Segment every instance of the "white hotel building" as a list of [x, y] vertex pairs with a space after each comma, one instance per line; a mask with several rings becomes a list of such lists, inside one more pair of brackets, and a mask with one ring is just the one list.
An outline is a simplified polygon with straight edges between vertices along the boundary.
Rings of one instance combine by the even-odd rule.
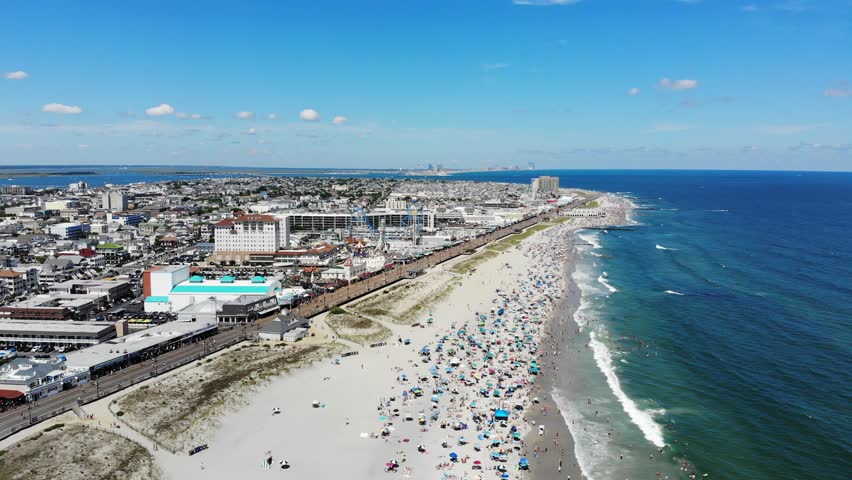
[[214, 224], [215, 252], [275, 252], [282, 248], [286, 248], [289, 244], [289, 225], [286, 217], [278, 218], [270, 215], [254, 214], [249, 214], [230, 219], [226, 219]]

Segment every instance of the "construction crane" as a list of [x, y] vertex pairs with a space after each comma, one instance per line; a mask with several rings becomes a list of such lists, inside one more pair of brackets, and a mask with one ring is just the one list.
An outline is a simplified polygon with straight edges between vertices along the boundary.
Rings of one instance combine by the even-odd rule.
[[366, 211], [361, 207], [355, 207], [352, 211], [352, 216], [354, 220], [355, 227], [365, 227], [369, 233], [369, 238], [375, 242], [379, 237], [379, 233], [373, 226], [370, 222], [366, 215]]

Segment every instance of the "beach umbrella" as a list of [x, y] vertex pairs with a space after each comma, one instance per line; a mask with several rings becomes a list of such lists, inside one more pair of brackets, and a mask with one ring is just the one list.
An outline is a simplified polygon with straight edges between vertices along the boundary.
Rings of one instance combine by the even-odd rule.
[[458, 457], [457, 453], [453, 452], [449, 454], [449, 458], [453, 460], [456, 460]]

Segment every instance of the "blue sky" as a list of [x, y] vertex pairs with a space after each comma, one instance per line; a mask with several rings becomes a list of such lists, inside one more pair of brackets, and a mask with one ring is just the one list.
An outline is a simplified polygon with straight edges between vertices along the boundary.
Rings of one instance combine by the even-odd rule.
[[326, 0], [248, 1], [5, 1], [0, 5], [0, 164], [121, 164], [246, 165], [288, 167], [421, 167], [431, 163], [457, 168], [536, 164], [538, 168], [712, 168], [852, 170], [852, 0], [581, 0], [442, 0], [330, 1]]

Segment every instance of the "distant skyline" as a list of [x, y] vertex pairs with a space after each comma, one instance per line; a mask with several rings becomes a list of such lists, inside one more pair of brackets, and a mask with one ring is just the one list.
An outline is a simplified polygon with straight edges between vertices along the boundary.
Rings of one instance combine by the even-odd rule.
[[535, 164], [537, 169], [607, 168], [694, 169], [852, 170], [852, 0], [723, 1], [719, 0], [433, 0], [236, 2], [164, 0], [121, 2], [57, 1], [0, 3], [0, 165], [114, 164], [203, 165], [297, 168], [423, 168], [430, 163], [455, 169]]

